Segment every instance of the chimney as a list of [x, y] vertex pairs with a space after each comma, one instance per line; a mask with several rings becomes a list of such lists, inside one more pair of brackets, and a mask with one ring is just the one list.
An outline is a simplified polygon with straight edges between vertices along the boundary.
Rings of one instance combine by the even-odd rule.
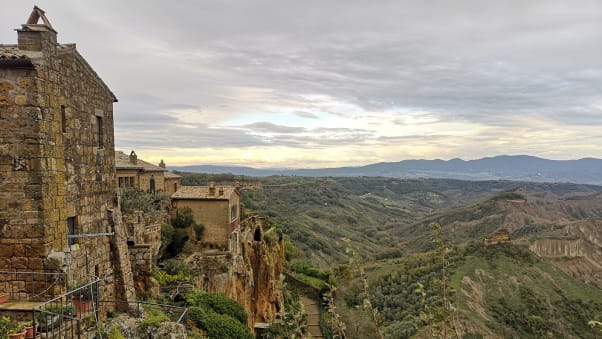
[[129, 156], [129, 162], [134, 165], [137, 165], [137, 156], [134, 150], [132, 150]]
[[[22, 24], [22, 29], [17, 29], [18, 41], [18, 48], [22, 50], [37, 51], [50, 50], [48, 49], [56, 48], [57, 42], [57, 32], [55, 31], [46, 17], [44, 11], [36, 6], [35, 5], [28, 19], [26, 24]], [[42, 20], [42, 24], [37, 24], [40, 19]]]
[[223, 196], [224, 194], [224, 188], [225, 187], [221, 186], [219, 188], [219, 196]]
[[215, 183], [213, 182], [211, 182], [209, 188], [209, 196], [215, 196]]
[[158, 165], [159, 167], [165, 169], [166, 167], [165, 163], [164, 162], [162, 158], [160, 162]]

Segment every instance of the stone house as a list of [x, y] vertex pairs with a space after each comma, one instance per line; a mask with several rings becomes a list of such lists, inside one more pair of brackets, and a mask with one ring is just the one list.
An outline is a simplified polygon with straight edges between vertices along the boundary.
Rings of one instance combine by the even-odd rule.
[[[164, 172], [164, 191], [167, 195], [171, 196], [173, 194], [178, 190], [181, 185], [181, 180], [182, 176], [166, 171], [168, 172]], [[163, 168], [164, 169], [167, 167], [162, 159], [160, 163], [159, 162], [159, 167]]]
[[166, 194], [171, 196], [173, 194], [181, 187], [181, 181], [182, 177], [181, 176], [171, 172], [165, 172], [164, 175], [164, 180], [165, 184], [164, 187], [164, 191]]
[[120, 151], [115, 151], [116, 179], [116, 186], [120, 188], [129, 187], [136, 188], [148, 192], [164, 192], [169, 195], [174, 193], [180, 185], [181, 180], [181, 176], [168, 172], [163, 161], [157, 166], [138, 158], [134, 150], [128, 155]]
[[52, 26], [41, 9], [35, 7], [29, 18], [17, 32], [17, 44], [0, 46], [0, 270], [14, 270], [29, 271], [48, 270], [70, 272], [70, 279], [81, 279], [86, 272], [100, 277], [102, 295], [108, 299], [126, 299], [129, 267], [126, 243], [120, 244], [114, 234], [120, 224], [114, 190], [115, 172], [113, 121], [113, 103], [118, 100], [108, 87], [77, 50], [75, 44], [57, 44], [57, 32]]
[[509, 243], [511, 242], [511, 236], [509, 231], [505, 229], [501, 229], [490, 235], [488, 236], [483, 239], [483, 243], [487, 246], [500, 244]]
[[171, 196], [172, 202], [172, 206], [176, 209], [184, 207], [191, 208], [196, 223], [204, 225], [205, 229], [203, 237], [203, 243], [207, 245], [232, 250], [234, 245], [238, 240], [237, 235], [239, 231], [241, 207], [240, 200], [240, 191], [238, 186], [218, 186], [212, 184], [209, 186], [182, 186]]

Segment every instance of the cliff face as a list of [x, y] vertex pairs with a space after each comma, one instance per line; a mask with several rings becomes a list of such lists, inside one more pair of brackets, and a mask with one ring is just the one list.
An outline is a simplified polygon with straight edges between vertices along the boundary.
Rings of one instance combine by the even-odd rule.
[[253, 328], [260, 323], [270, 323], [274, 321], [284, 304], [282, 292], [283, 270], [285, 258], [282, 235], [274, 228], [270, 226], [267, 219], [254, 216], [244, 220], [241, 224], [241, 231], [234, 240], [233, 252], [197, 252], [190, 256], [187, 260], [191, 267], [201, 272], [196, 283], [197, 287], [207, 292], [216, 293], [222, 293], [235, 300], [243, 306], [249, 315], [248, 326]]
[[566, 226], [563, 230], [564, 234], [553, 237], [534, 240], [529, 246], [530, 250], [542, 257], [550, 259], [553, 263], [564, 271], [586, 282], [594, 284], [602, 288], [602, 220], [598, 219], [591, 219], [572, 223]]

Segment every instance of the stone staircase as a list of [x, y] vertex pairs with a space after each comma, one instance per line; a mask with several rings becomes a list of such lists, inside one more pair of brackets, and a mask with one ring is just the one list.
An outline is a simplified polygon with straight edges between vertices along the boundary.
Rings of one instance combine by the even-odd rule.
[[307, 324], [311, 338], [314, 339], [323, 339], [324, 337], [320, 327], [320, 310], [316, 300], [314, 300], [305, 296], [301, 296], [301, 302], [303, 303], [305, 311], [307, 315]]

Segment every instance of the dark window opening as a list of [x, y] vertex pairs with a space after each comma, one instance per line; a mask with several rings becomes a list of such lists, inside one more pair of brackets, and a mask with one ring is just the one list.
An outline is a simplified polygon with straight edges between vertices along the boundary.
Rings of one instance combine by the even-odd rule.
[[96, 116], [97, 130], [97, 146], [100, 148], [104, 147], [103, 146], [103, 121], [102, 117]]
[[[68, 235], [75, 235], [76, 230], [76, 226], [77, 220], [76, 222], [76, 217], [68, 217], [67, 220]], [[75, 244], [75, 238], [72, 238], [68, 237], [68, 245], [70, 246], [74, 244]]]
[[61, 105], [61, 127], [62, 133], [66, 133], [66, 110], [64, 105]]
[[261, 229], [259, 227], [255, 230], [254, 235], [254, 241], [261, 241]]
[[155, 180], [154, 175], [151, 175], [151, 177], [149, 181], [149, 189], [150, 193], [155, 193], [156, 191], [156, 184]]
[[231, 207], [231, 221], [235, 221], [233, 220], [237, 219], [237, 206], [235, 205]]

